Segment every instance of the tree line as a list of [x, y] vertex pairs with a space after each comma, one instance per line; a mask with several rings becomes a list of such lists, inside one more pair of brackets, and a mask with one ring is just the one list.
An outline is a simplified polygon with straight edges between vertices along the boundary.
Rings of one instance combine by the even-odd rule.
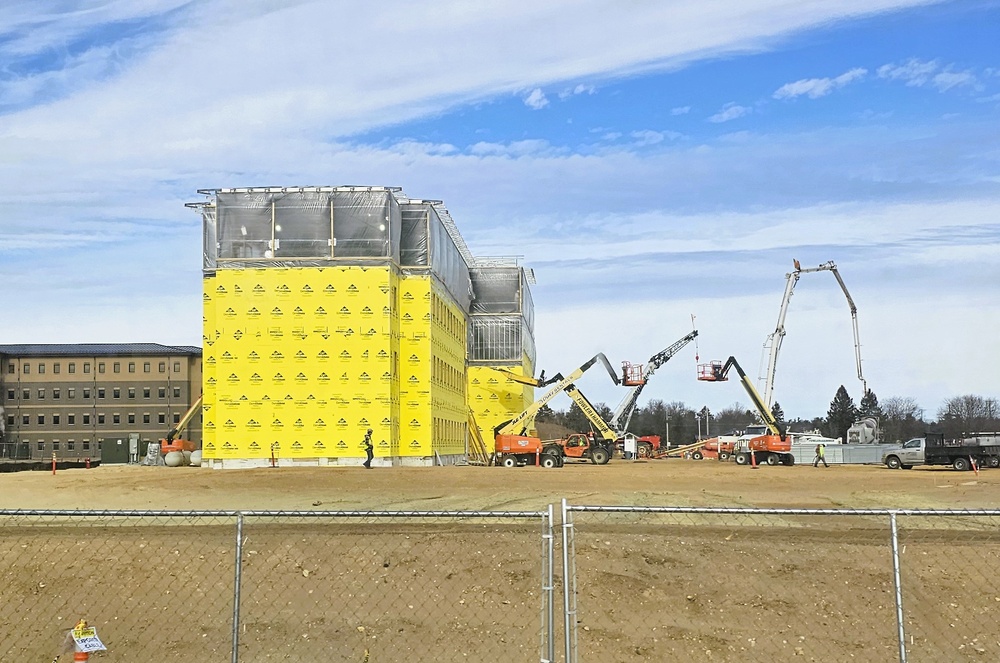
[[[1000, 403], [997, 399], [970, 394], [946, 399], [938, 409], [935, 417], [928, 417], [914, 398], [894, 396], [880, 402], [874, 391], [868, 390], [857, 405], [842, 384], [832, 399], [825, 417], [787, 419], [779, 403], [775, 401], [771, 414], [791, 432], [818, 432], [828, 437], [846, 440], [848, 429], [857, 421], [870, 417], [877, 422], [881, 440], [885, 443], [899, 443], [930, 431], [942, 433], [947, 438], [958, 438], [971, 433], [1000, 431]], [[629, 432], [639, 435], [658, 435], [673, 447], [722, 434], [733, 434], [761, 421], [756, 412], [737, 402], [714, 413], [706, 406], [696, 410], [679, 401], [669, 402], [654, 399], [643, 407], [638, 407], [631, 418]], [[589, 431], [592, 427], [586, 416], [574, 402], [562, 412], [546, 406], [537, 414], [536, 421], [558, 424], [577, 432]], [[604, 402], [594, 405], [606, 421], [612, 417], [612, 411]]]

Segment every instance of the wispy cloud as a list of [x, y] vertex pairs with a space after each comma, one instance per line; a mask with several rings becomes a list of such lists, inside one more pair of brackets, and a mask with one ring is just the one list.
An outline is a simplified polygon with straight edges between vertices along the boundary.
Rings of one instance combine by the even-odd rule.
[[517, 141], [507, 144], [479, 142], [469, 148], [469, 153], [478, 156], [496, 156], [516, 158], [529, 156], [540, 157], [557, 154], [558, 150], [553, 149], [548, 141], [537, 139], [531, 140]]
[[[901, 137], [882, 126], [843, 133], [817, 129], [799, 134], [745, 132], [715, 139], [677, 141], [656, 119], [618, 112], [594, 118], [593, 144], [575, 152], [540, 126], [521, 141], [467, 139], [432, 124], [433, 139], [367, 144], [358, 135], [455, 110], [468, 114], [462, 125], [491, 128], [507, 119], [473, 115], [475, 103], [543, 108], [560, 91], [601, 101], [594, 88], [575, 81], [637, 81], [649, 73], [675, 70], [694, 61], [763, 52], [814, 28], [926, 4], [928, 0], [847, 0], [797, 3], [786, 0], [678, 0], [644, 5], [644, 12], [623, 12], [615, 1], [469, 4], [453, 0], [422, 10], [402, 0], [374, 3], [357, 0], [197, 0], [29, 0], [5, 3], [0, 15], [0, 98], [18, 104], [0, 109], [0, 279], [6, 286], [4, 303], [20, 316], [0, 316], [0, 335], [12, 341], [108, 341], [108, 320], [115, 321], [116, 339], [196, 344], [200, 338], [201, 236], [198, 215], [182, 208], [197, 188], [219, 186], [367, 183], [403, 186], [410, 194], [444, 199], [476, 255], [526, 254], [542, 265], [537, 293], [539, 349], [559, 366], [571, 366], [605, 344], [617, 350], [624, 337], [610, 328], [567, 340], [559, 316], [574, 304], [591, 320], [595, 311], [620, 311], [623, 296], [649, 297], [648, 346], [659, 350], [674, 311], [686, 325], [694, 303], [707, 330], [732, 330], [713, 347], [754, 355], [772, 323], [788, 259], [855, 261], [842, 265], [864, 314], [873, 314], [885, 291], [902, 288], [887, 334], [930, 298], [978, 300], [982, 335], [995, 326], [996, 232], [958, 246], [927, 246], [928, 253], [953, 256], [958, 267], [918, 278], [928, 255], [899, 250], [898, 235], [924, 213], [936, 224], [959, 218], [985, 227], [998, 217], [994, 126], [936, 126]], [[878, 74], [884, 79], [943, 89], [968, 88], [959, 66], [904, 73], [906, 62]], [[915, 332], [913, 343], [885, 346], [881, 397], [910, 360], [927, 356]], [[704, 117], [731, 95], [711, 101], [695, 96], [667, 97], [660, 115]], [[729, 122], [755, 111], [732, 102], [711, 117], [711, 122]], [[961, 389], [976, 390], [997, 372], [984, 370]], [[775, 272], [765, 286], [741, 276], [762, 273], [762, 266]], [[913, 203], [885, 217], [871, 206]], [[852, 203], [844, 213], [822, 213], [818, 205]], [[611, 260], [594, 260], [595, 245], [606, 246]], [[636, 338], [617, 355], [635, 359]], [[747, 324], [734, 329], [730, 320], [745, 313]], [[330, 25], [351, 26], [330, 39]], [[563, 258], [581, 266], [559, 272]], [[979, 196], [977, 209], [961, 204]], [[927, 199], [954, 203], [921, 206]]]
[[589, 95], [593, 95], [597, 93], [597, 88], [592, 85], [578, 84], [571, 89], [562, 90], [559, 94], [559, 98], [564, 99], [583, 94]]
[[708, 122], [718, 123], [722, 123], [731, 121], [752, 113], [752, 107], [742, 106], [730, 101], [721, 110], [708, 118]]
[[661, 143], [668, 139], [675, 140], [683, 136], [680, 133], [671, 131], [640, 130], [632, 132], [630, 135], [634, 139], [637, 146], [647, 146]]
[[830, 78], [819, 78], [803, 79], [783, 85], [772, 95], [776, 99], [788, 99], [805, 95], [813, 99], [828, 95], [834, 90], [845, 86], [850, 83], [864, 78], [868, 72], [865, 68], [854, 68], [836, 77]]
[[971, 70], [955, 71], [953, 65], [942, 66], [938, 60], [924, 61], [917, 59], [910, 59], [901, 64], [890, 63], [880, 66], [877, 71], [879, 78], [903, 82], [909, 87], [921, 87], [929, 85], [942, 92], [949, 90], [955, 87], [976, 84], [977, 78]]
[[536, 87], [524, 100], [525, 105], [535, 110], [538, 110], [548, 106], [549, 102], [542, 90]]

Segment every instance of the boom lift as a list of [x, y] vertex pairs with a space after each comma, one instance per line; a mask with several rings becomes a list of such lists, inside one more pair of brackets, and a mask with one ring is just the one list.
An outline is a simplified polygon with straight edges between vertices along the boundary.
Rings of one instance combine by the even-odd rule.
[[490, 367], [494, 370], [506, 376], [515, 382], [535, 387], [543, 387], [563, 379], [563, 376], [559, 373], [549, 379], [545, 379], [543, 370], [538, 378], [518, 374], [504, 368], [498, 367]]
[[[862, 368], [857, 316], [857, 308], [833, 261], [826, 262], [814, 268], [802, 268], [798, 260], [793, 260], [794, 270], [786, 275], [786, 285], [775, 330], [765, 339], [761, 362], [761, 371], [757, 382], [763, 385], [763, 402], [768, 409], [772, 404], [774, 380], [778, 355], [785, 333], [785, 321], [791, 297], [801, 274], [822, 271], [831, 271], [846, 296], [851, 312], [858, 379], [862, 381], [864, 393], [867, 393], [867, 384], [862, 372]], [[768, 359], [765, 373], [764, 369], [764, 357]]]
[[[623, 435], [627, 432], [630, 420], [636, 408], [638, 398], [646, 383], [656, 370], [668, 361], [690, 342], [698, 336], [698, 330], [694, 330], [671, 345], [650, 357], [645, 366], [639, 364], [636, 372], [636, 366], [623, 361], [623, 375], [638, 374], [638, 378], [633, 380], [632, 388], [619, 404], [613, 414], [609, 422], [610, 426]], [[645, 436], [638, 439], [637, 451], [640, 457], [647, 457], [653, 454], [654, 443], [652, 438], [656, 438], [655, 447], [659, 445], [658, 436]]]
[[776, 419], [735, 358], [731, 355], [726, 362], [714, 361], [708, 364], [699, 365], [698, 380], [714, 382], [728, 380], [728, 371], [735, 367], [740, 377], [741, 382], [770, 434], [761, 435], [737, 442], [738, 446], [734, 450], [734, 457], [737, 464], [746, 465], [757, 461], [771, 465], [783, 464], [790, 466], [794, 464], [794, 457], [791, 453], [791, 441], [783, 424]]
[[195, 415], [200, 410], [203, 400], [203, 396], [199, 396], [180, 420], [177, 425], [169, 430], [166, 437], [160, 440], [160, 453], [164, 455], [172, 451], [194, 451], [195, 447], [194, 443], [187, 440], [177, 438], [185, 429]]
[[563, 447], [556, 442], [544, 444], [539, 438], [527, 435], [539, 410], [554, 398], [571, 386], [590, 368], [600, 360], [616, 385], [621, 384], [618, 376], [603, 353], [599, 353], [566, 376], [555, 382], [545, 394], [514, 418], [495, 427], [495, 446], [494, 459], [496, 464], [508, 467], [535, 463], [536, 459], [544, 467], [560, 467], [563, 463]]

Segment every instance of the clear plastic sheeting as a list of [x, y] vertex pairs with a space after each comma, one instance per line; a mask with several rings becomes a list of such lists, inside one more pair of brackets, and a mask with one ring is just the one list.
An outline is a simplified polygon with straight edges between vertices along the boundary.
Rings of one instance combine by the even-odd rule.
[[356, 258], [399, 260], [400, 213], [394, 190], [380, 187], [340, 187], [334, 188], [278, 189], [249, 189], [205, 191], [214, 196], [214, 201], [194, 206], [201, 207], [204, 225], [204, 268], [210, 271], [231, 260], [230, 268], [294, 265], [295, 261], [308, 265], [325, 261]]
[[242, 193], [238, 194], [218, 194], [216, 202], [217, 242], [217, 259], [239, 259], [272, 258], [271, 247], [273, 236], [273, 221], [272, 194], [264, 193]]
[[534, 310], [532, 298], [523, 269], [519, 266], [487, 266], [470, 269], [474, 298], [471, 311], [475, 314], [519, 314], [523, 316], [529, 330], [534, 331]]
[[454, 239], [442, 221], [434, 204], [424, 201], [411, 201], [401, 203], [400, 264], [404, 269], [416, 267], [428, 267], [443, 283], [465, 312], [469, 310], [472, 293], [469, 267]]
[[273, 200], [274, 222], [274, 257], [279, 258], [321, 258], [330, 256], [332, 247], [331, 230], [336, 214], [332, 216], [329, 195], [317, 192], [296, 192], [278, 196]]
[[217, 266], [217, 228], [216, 209], [213, 205], [205, 204], [194, 204], [198, 210], [202, 213], [203, 221], [203, 269], [207, 272], [211, 272], [215, 270]]
[[468, 350], [470, 362], [499, 362], [511, 364], [521, 364], [526, 357], [528, 366], [535, 365], [536, 353], [533, 335], [524, 318], [520, 316], [474, 315], [470, 317]]
[[400, 226], [400, 209], [396, 199], [389, 191], [354, 191], [350, 192], [337, 192], [333, 197], [334, 257], [386, 257], [399, 262]]
[[332, 262], [358, 264], [371, 259], [393, 261], [406, 271], [425, 268], [438, 277], [463, 310], [468, 311], [473, 297], [468, 265], [474, 260], [451, 217], [440, 201], [410, 200], [396, 187], [332, 187], [253, 188], [202, 190], [212, 200], [187, 205], [199, 210], [203, 217], [203, 270], [281, 267], [324, 267]]

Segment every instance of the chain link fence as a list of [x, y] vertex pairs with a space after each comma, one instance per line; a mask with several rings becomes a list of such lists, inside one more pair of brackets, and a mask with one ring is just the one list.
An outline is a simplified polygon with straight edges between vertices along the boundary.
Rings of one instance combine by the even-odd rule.
[[1000, 511], [844, 510], [573, 506], [563, 503], [561, 549], [556, 552], [552, 508], [541, 512], [155, 512], [0, 511], [1, 656], [8, 660], [53, 660], [75, 620], [86, 618], [109, 648], [94, 660], [280, 661], [568, 661], [894, 661], [909, 662], [994, 660], [1000, 657], [1000, 638], [991, 631], [1000, 615]]
[[922, 662], [996, 659], [1000, 654], [1000, 639], [991, 629], [1000, 613], [1000, 581], [994, 571], [1000, 548], [1000, 511], [929, 511], [684, 508], [572, 506], [563, 503], [563, 555], [568, 581], [564, 587], [566, 661], [773, 661], [777, 660]]
[[554, 603], [552, 508], [545, 512], [162, 512], [0, 511], [0, 604], [6, 607], [0, 620], [0, 659], [52, 661], [76, 620], [85, 617], [109, 649], [94, 660], [285, 661], [552, 661]]

